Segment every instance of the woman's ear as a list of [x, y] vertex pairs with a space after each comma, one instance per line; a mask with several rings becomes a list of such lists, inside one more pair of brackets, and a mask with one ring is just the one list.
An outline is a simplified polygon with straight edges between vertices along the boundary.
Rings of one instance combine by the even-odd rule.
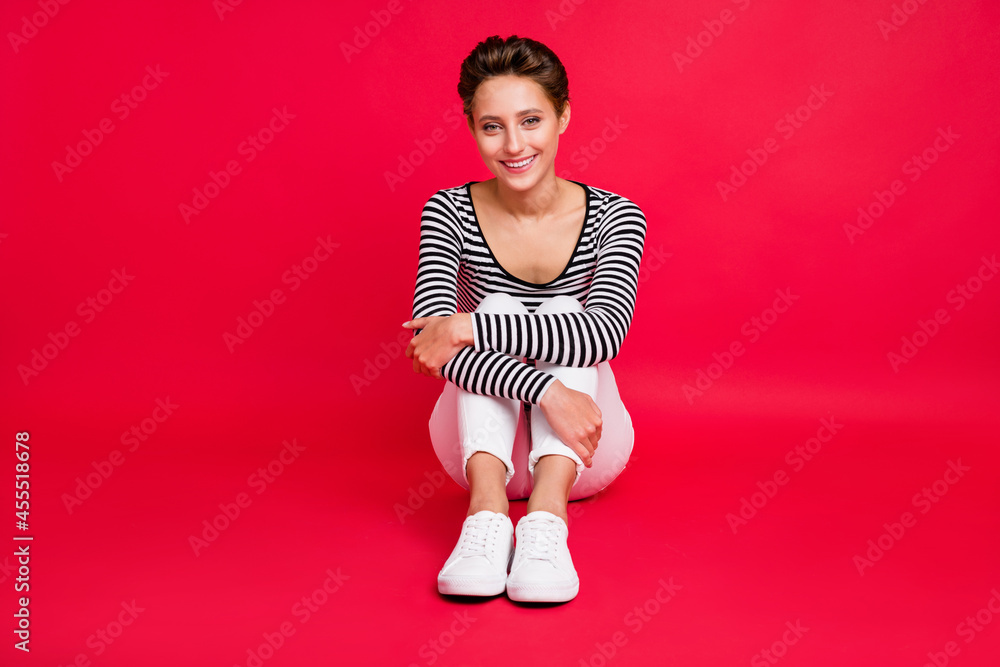
[[566, 130], [570, 120], [570, 106], [569, 102], [567, 102], [562, 115], [559, 119], [560, 128], [558, 133], [561, 134]]

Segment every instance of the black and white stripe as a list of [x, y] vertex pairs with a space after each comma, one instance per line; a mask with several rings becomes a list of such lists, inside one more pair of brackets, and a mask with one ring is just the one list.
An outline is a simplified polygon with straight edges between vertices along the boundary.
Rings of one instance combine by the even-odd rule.
[[[462, 312], [472, 313], [475, 345], [463, 349], [441, 369], [443, 377], [474, 393], [514, 398], [536, 405], [555, 377], [508, 355], [584, 368], [617, 356], [633, 315], [647, 223], [638, 205], [619, 195], [579, 183], [587, 192], [586, 220], [569, 264], [558, 278], [544, 285], [526, 282], [508, 273], [498, 264], [482, 236], [467, 184], [437, 191], [427, 202], [422, 211], [418, 267], [414, 295], [413, 318]], [[530, 315], [473, 313], [487, 293], [508, 293], [524, 304]], [[584, 305], [584, 313], [533, 314], [543, 300], [557, 295], [569, 295]]]

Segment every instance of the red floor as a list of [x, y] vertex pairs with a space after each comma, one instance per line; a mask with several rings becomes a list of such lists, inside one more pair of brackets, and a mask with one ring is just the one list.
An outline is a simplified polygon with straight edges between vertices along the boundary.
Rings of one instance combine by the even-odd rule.
[[[442, 598], [435, 590], [435, 574], [455, 542], [466, 502], [465, 492], [443, 477], [424, 437], [412, 424], [382, 422], [369, 434], [341, 430], [325, 410], [266, 409], [229, 413], [182, 405], [159, 428], [69, 513], [66, 498], [107, 451], [105, 432], [136, 414], [105, 415], [100, 424], [87, 415], [24, 414], [24, 422], [40, 424], [31, 434], [36, 490], [42, 499], [34, 511], [31, 660], [14, 664], [195, 665], [267, 665], [497, 665], [524, 658], [525, 664], [592, 665], [768, 665], [921, 665], [952, 647], [956, 665], [992, 665], [1000, 652], [1000, 600], [996, 424], [896, 423], [840, 415], [784, 418], [684, 418], [636, 410], [637, 446], [627, 471], [598, 498], [572, 503], [570, 545], [582, 581], [579, 597], [565, 605], [523, 605], [501, 597], [478, 601]], [[825, 444], [809, 443], [824, 422], [837, 432]], [[77, 443], [57, 458], [47, 454], [51, 442]], [[512, 503], [512, 519], [524, 515], [524, 501]], [[294, 442], [280, 465], [283, 441]], [[272, 463], [270, 476], [252, 476]]]

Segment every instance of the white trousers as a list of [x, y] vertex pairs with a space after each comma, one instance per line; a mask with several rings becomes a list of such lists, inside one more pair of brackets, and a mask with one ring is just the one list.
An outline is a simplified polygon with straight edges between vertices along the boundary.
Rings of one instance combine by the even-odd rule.
[[[566, 387], [589, 394], [602, 412], [602, 434], [590, 469], [586, 468], [577, 454], [556, 436], [540, 408], [517, 400], [471, 393], [447, 381], [429, 420], [430, 437], [436, 454], [449, 475], [464, 488], [469, 489], [466, 467], [471, 454], [481, 451], [494, 455], [505, 464], [507, 497], [512, 500], [527, 498], [531, 491], [535, 464], [544, 455], [563, 455], [576, 462], [577, 472], [569, 500], [588, 497], [608, 486], [624, 468], [632, 451], [634, 436], [631, 418], [621, 400], [614, 375], [607, 361], [586, 368], [570, 367], [539, 361], [535, 367], [556, 376]], [[475, 312], [527, 314], [527, 310], [515, 297], [497, 292], [484, 298]], [[535, 313], [584, 312], [581, 304], [570, 296], [556, 296], [542, 302]]]

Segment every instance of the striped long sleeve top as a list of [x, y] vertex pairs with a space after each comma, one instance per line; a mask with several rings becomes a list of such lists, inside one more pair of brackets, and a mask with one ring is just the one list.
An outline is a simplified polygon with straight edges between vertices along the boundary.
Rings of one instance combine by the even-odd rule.
[[[587, 367], [616, 357], [632, 321], [647, 223], [640, 207], [621, 195], [580, 183], [586, 193], [585, 221], [568, 265], [556, 279], [544, 284], [529, 283], [508, 273], [496, 260], [483, 236], [472, 200], [470, 183], [438, 191], [427, 200], [421, 215], [419, 254], [412, 318], [450, 315], [460, 311], [471, 313], [475, 345], [465, 347], [440, 369], [443, 377], [469, 392], [515, 399], [536, 405], [556, 377], [533, 366], [534, 359], [566, 366]], [[523, 303], [529, 314], [490, 314], [473, 312], [485, 295], [496, 292], [507, 293]], [[543, 299], [566, 294], [578, 300], [585, 309], [582, 313], [533, 314]]]

